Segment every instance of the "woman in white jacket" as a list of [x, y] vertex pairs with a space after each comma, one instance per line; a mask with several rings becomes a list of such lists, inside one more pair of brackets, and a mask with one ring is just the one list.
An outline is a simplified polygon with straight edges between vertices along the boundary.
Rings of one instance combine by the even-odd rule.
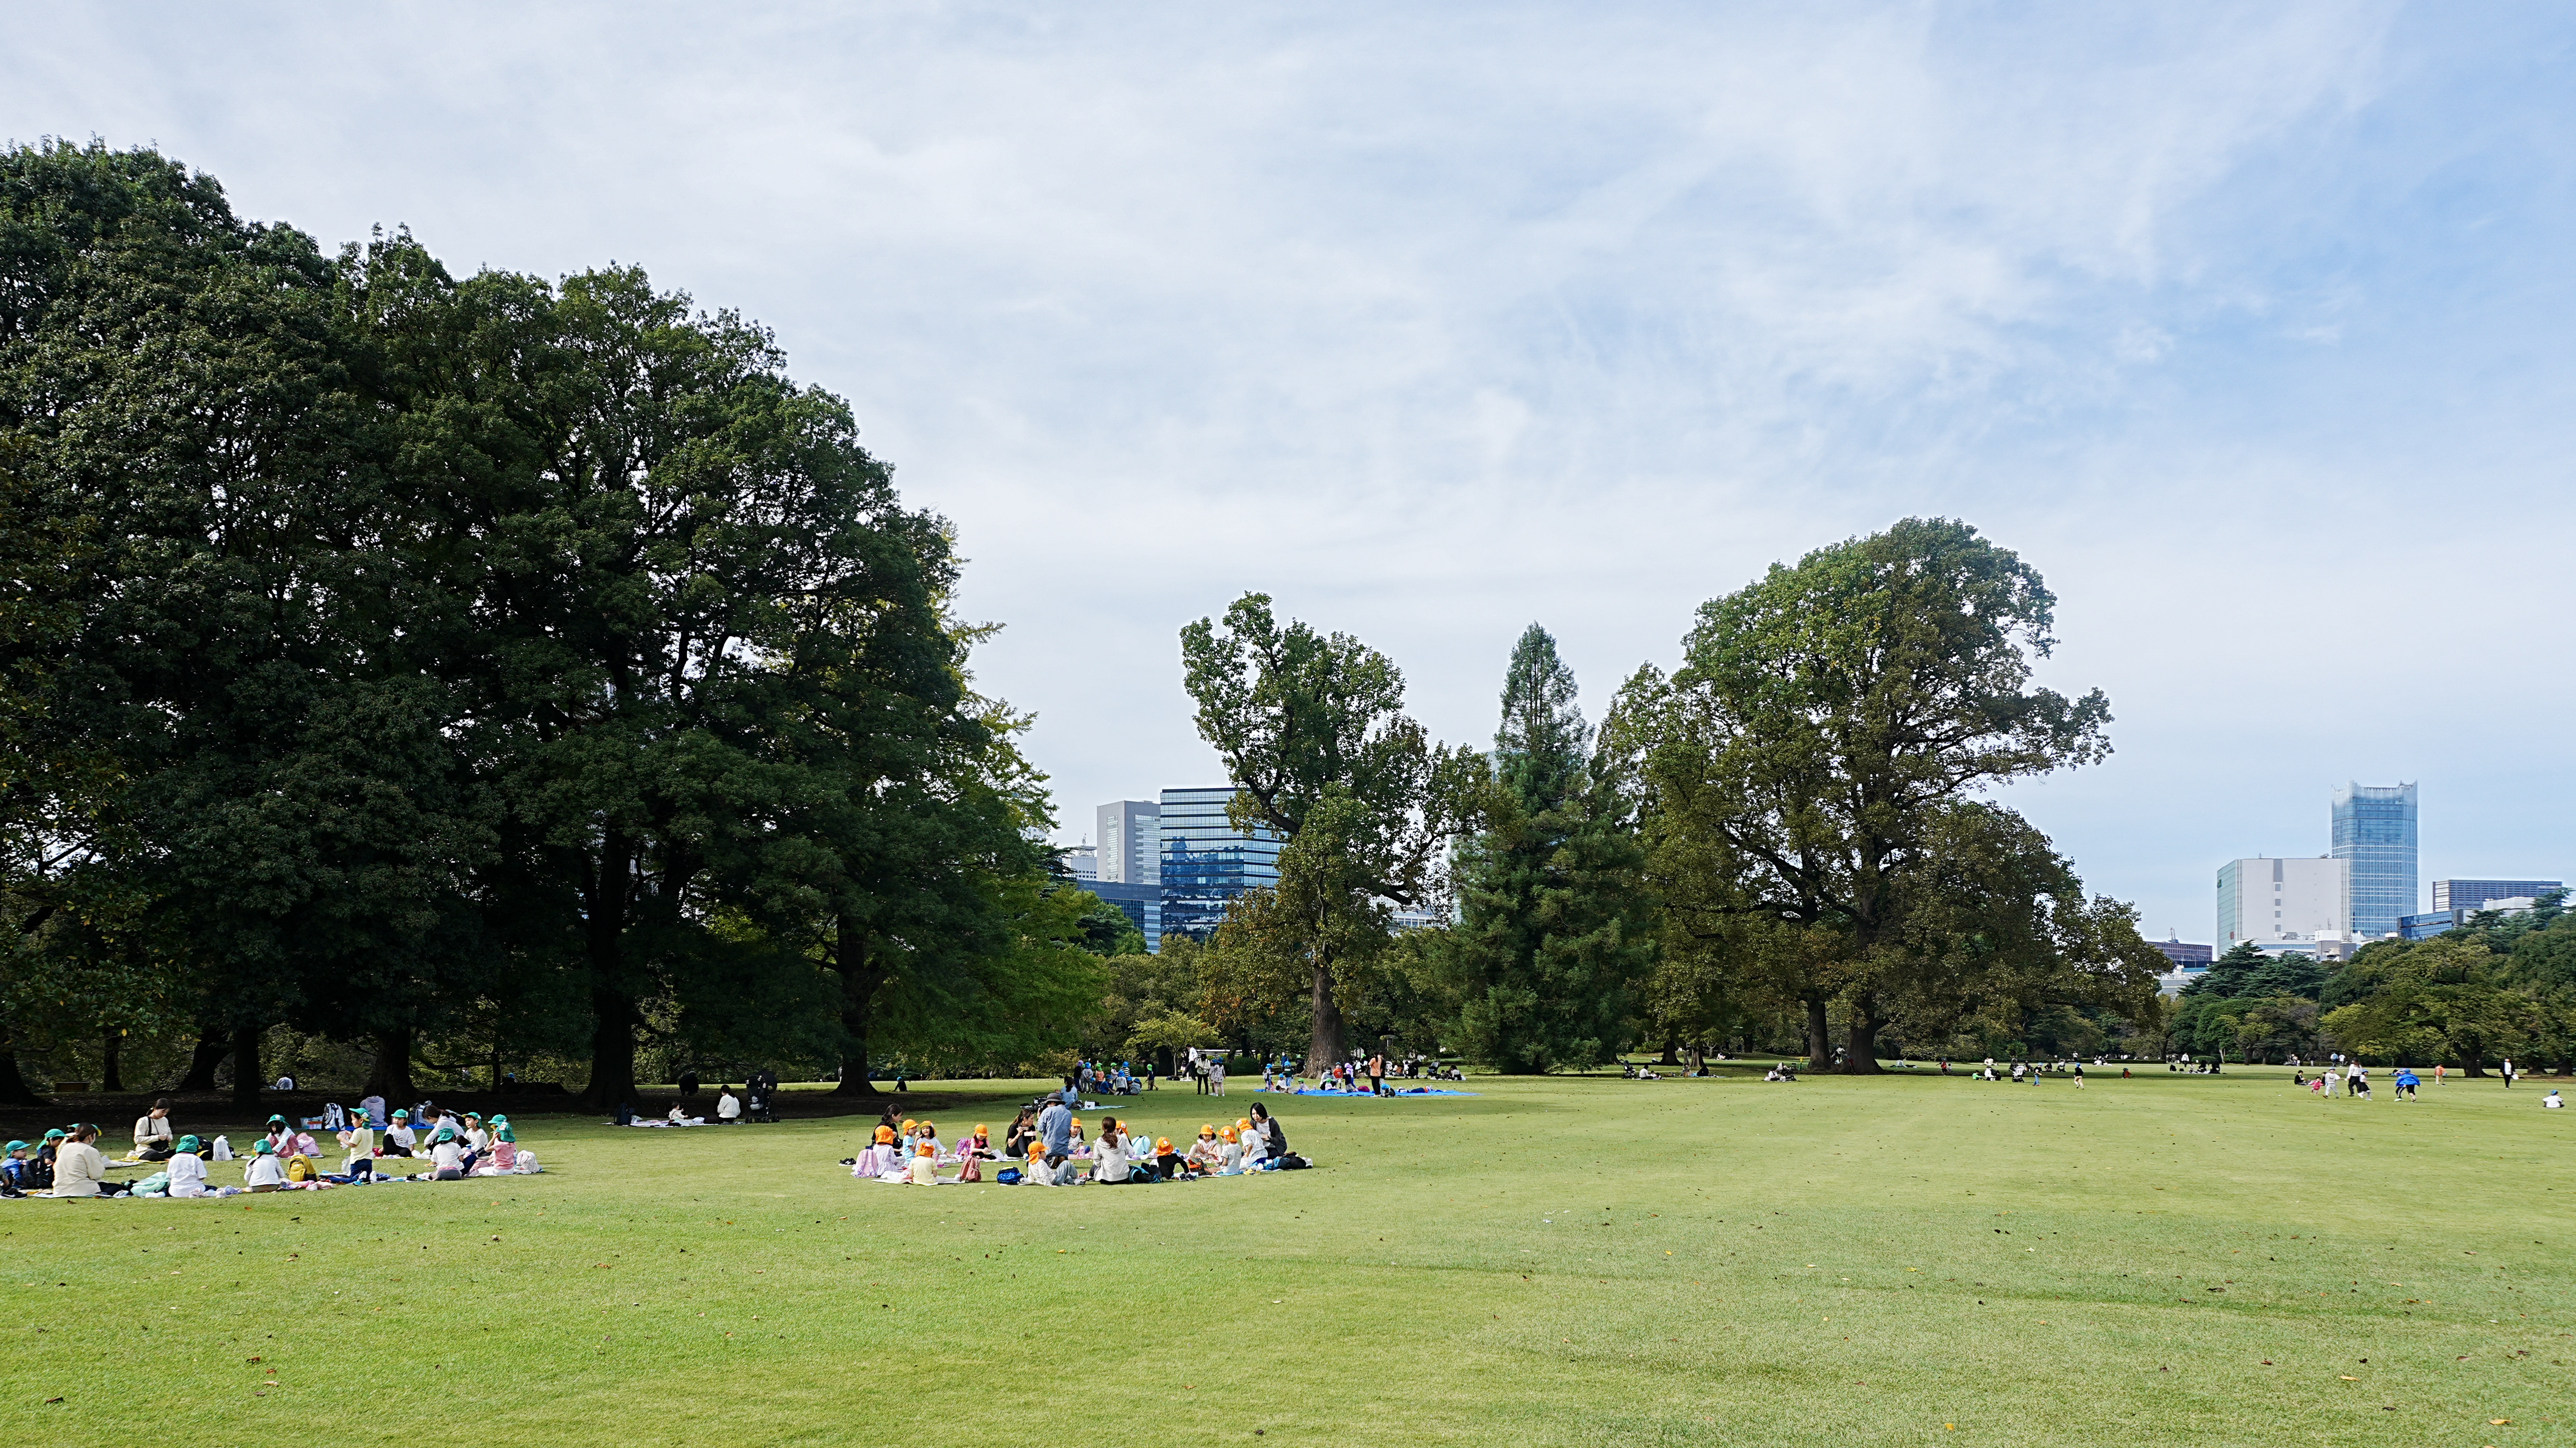
[[1092, 1181], [1104, 1184], [1123, 1184], [1129, 1181], [1132, 1170], [1128, 1136], [1114, 1119], [1105, 1120], [1093, 1148], [1094, 1163]]

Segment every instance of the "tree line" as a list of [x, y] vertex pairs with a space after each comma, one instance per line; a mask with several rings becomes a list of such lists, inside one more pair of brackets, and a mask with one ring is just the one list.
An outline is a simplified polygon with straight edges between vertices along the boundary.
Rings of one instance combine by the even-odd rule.
[[1102, 907], [1052, 874], [1044, 778], [1017, 749], [1024, 718], [972, 688], [967, 655], [980, 634], [949, 609], [959, 564], [944, 520], [904, 504], [839, 398], [793, 381], [770, 333], [615, 266], [550, 280], [490, 269], [461, 279], [407, 233], [324, 251], [306, 234], [236, 216], [217, 181], [156, 153], [49, 142], [0, 154], [0, 681], [0, 1097], [30, 1100], [20, 1055], [102, 1042], [188, 1040], [182, 1087], [259, 1089], [262, 1041], [287, 1028], [366, 1049], [372, 1090], [409, 1095], [416, 1062], [569, 1063], [601, 1105], [632, 1092], [640, 1049], [719, 1061], [811, 1061], [864, 1091], [873, 1055], [972, 1069], [1065, 1051], [1102, 992]]
[[[1886, 1054], [2122, 1050], [2162, 1038], [2161, 954], [2140, 937], [2129, 906], [2093, 895], [2041, 831], [1990, 796], [1996, 786], [2097, 760], [2107, 753], [2108, 700], [2035, 687], [2031, 669], [2053, 649], [2053, 597], [2028, 563], [1957, 521], [1915, 519], [1817, 551], [1701, 608], [1674, 673], [1644, 667], [1620, 687], [1597, 730], [1586, 721], [1551, 635], [1532, 624], [1508, 661], [1492, 748], [1441, 745], [1404, 712], [1401, 670], [1357, 639], [1282, 620], [1259, 593], [1183, 631], [1183, 657], [1200, 727], [1235, 781], [1234, 823], [1281, 839], [1277, 885], [1250, 891], [1208, 941], [1114, 961], [1110, 1008], [1085, 1034], [1094, 1054], [1219, 1042], [1329, 1062], [1385, 1039], [1411, 1051], [1454, 1050], [1508, 1072], [1594, 1067], [1641, 1043], [1674, 1059], [1735, 1045], [1803, 1049], [1813, 1068], [1872, 1073]], [[1397, 932], [1396, 909], [1430, 905], [1447, 925]]]
[[2550, 1066], [2562, 1075], [2576, 1070], [2576, 915], [2565, 911], [2566, 891], [2551, 891], [2527, 911], [2474, 911], [2461, 926], [2424, 941], [2384, 940], [2364, 944], [2348, 962], [2324, 965], [2299, 955], [2268, 957], [2249, 943], [2234, 947], [2185, 988], [2171, 1029], [2177, 1046], [2197, 1053], [2242, 1061], [2317, 1060], [2336, 1051], [2391, 1065], [2458, 1064], [2470, 1076], [2507, 1057]]

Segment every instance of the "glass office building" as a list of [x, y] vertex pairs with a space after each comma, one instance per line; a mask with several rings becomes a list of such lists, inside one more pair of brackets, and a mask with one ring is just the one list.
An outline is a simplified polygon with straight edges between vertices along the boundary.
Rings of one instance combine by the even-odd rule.
[[1158, 953], [1162, 935], [1162, 909], [1159, 885], [1152, 885], [1079, 878], [1078, 886], [1117, 908], [1129, 918], [1144, 936], [1148, 953]]
[[2401, 918], [2418, 912], [2420, 901], [2417, 878], [2418, 816], [2417, 785], [2410, 783], [2391, 786], [2365, 786], [2355, 783], [2337, 787], [2332, 798], [2332, 857], [2348, 862], [2346, 918], [2355, 937], [2363, 942], [2399, 933]]
[[2536, 897], [2546, 892], [2563, 888], [2563, 881], [2534, 879], [2493, 879], [2489, 880], [2443, 879], [2432, 882], [2432, 910], [2437, 911], [2473, 911], [2483, 908], [2486, 901], [2525, 897]]
[[1184, 935], [1203, 942], [1213, 934], [1230, 903], [1251, 890], [1277, 884], [1277, 860], [1282, 841], [1265, 827], [1247, 833], [1236, 829], [1227, 819], [1227, 806], [1237, 792], [1230, 787], [1162, 790], [1159, 807], [1161, 931], [1165, 935]]

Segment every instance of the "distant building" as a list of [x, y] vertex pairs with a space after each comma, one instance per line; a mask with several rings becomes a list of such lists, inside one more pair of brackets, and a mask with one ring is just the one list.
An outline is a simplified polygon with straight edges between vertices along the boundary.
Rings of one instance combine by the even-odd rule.
[[2346, 898], [2341, 911], [2351, 933], [2363, 940], [2398, 934], [2400, 917], [2416, 911], [2420, 900], [2417, 881], [2418, 812], [2417, 785], [2363, 786], [2356, 782], [2335, 787], [2331, 805], [2332, 855], [2349, 866], [2345, 881]]
[[1159, 831], [1160, 806], [1154, 801], [1121, 800], [1103, 804], [1096, 811], [1098, 862], [1097, 878], [1103, 881], [1143, 885], [1159, 885], [1162, 846]]
[[2465, 923], [2466, 910], [2438, 909], [2432, 912], [2412, 914], [2400, 918], [2400, 937], [2408, 941], [2419, 941], [2434, 938]]
[[2149, 942], [2157, 949], [2165, 954], [2177, 970], [2194, 971], [2206, 970], [2213, 963], [2214, 951], [2211, 945], [2184, 943], [2175, 938], [2164, 942]]
[[1158, 953], [1163, 933], [1163, 911], [1159, 885], [1130, 884], [1086, 879], [1081, 881], [1081, 887], [1120, 910], [1133, 922], [1144, 936], [1148, 953]]
[[2431, 905], [2434, 912], [2458, 910], [2474, 911], [2488, 907], [2486, 902], [2517, 897], [2536, 897], [2544, 892], [2564, 888], [2563, 881], [2530, 879], [2502, 880], [2443, 879], [2431, 883]]
[[1445, 910], [1417, 907], [1401, 907], [1393, 911], [1392, 926], [1394, 932], [1400, 934], [1427, 928], [1444, 927], [1452, 923], [1452, 916]]
[[2512, 914], [2530, 910], [2536, 906], [2537, 900], [2532, 894], [2483, 899], [2478, 906], [2443, 909], [2402, 917], [2400, 935], [2409, 942], [2430, 939], [2468, 924], [2471, 916], [2484, 911]]
[[2350, 933], [2345, 914], [2348, 862], [2337, 858], [2255, 857], [2231, 861], [2217, 873], [2217, 950], [2248, 942], [2271, 952], [2315, 953], [2319, 942], [2348, 942]]
[[1097, 879], [1098, 853], [1096, 847], [1086, 844], [1062, 848], [1062, 856], [1068, 872], [1077, 880], [1090, 881]]
[[1204, 941], [1213, 934], [1231, 903], [1253, 889], [1276, 885], [1280, 837], [1265, 827], [1239, 832], [1228, 819], [1227, 807], [1237, 791], [1230, 787], [1163, 790], [1160, 798], [1158, 826], [1162, 849], [1160, 879], [1163, 931]]

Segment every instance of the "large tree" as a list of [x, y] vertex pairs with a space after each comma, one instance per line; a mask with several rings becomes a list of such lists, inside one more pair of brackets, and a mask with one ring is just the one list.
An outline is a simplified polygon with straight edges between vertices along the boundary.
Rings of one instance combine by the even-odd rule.
[[1445, 943], [1461, 989], [1460, 1043], [1470, 1055], [1508, 1073], [1537, 1072], [1602, 1064], [1627, 1045], [1636, 984], [1654, 964], [1654, 926], [1640, 887], [1641, 852], [1624, 819], [1619, 794], [1595, 781], [1589, 758], [1592, 734], [1577, 704], [1576, 682], [1547, 631], [1533, 622], [1517, 642], [1507, 670], [1489, 787], [1482, 792], [1480, 830], [1462, 843], [1453, 869], [1461, 912]]
[[1685, 643], [1686, 663], [1668, 680], [1645, 669], [1622, 691], [1627, 749], [1651, 798], [1656, 887], [1681, 928], [1716, 935], [1755, 924], [1755, 951], [1773, 988], [1803, 1004], [1813, 1066], [1829, 1067], [1828, 1008], [1840, 1007], [1849, 1023], [1844, 1070], [1876, 1072], [1879, 1033], [1915, 989], [1926, 958], [1919, 949], [1894, 949], [1905, 931], [1909, 876], [1931, 865], [1945, 820], [1984, 788], [2103, 756], [2108, 703], [2098, 691], [2073, 699], [2031, 684], [2032, 663], [2050, 652], [2053, 599], [2034, 568], [1961, 522], [1907, 519], [1885, 532], [1827, 547], [1703, 607]]
[[1311, 1018], [1307, 1063], [1310, 1070], [1346, 1058], [1348, 1043], [1342, 992], [1390, 939], [1391, 905], [1418, 905], [1438, 893], [1444, 855], [1481, 765], [1469, 751], [1439, 747], [1403, 710], [1404, 682], [1395, 662], [1348, 634], [1322, 634], [1300, 621], [1278, 622], [1267, 594], [1246, 594], [1225, 613], [1223, 629], [1203, 618], [1182, 630], [1183, 661], [1200, 732], [1216, 749], [1238, 791], [1228, 813], [1238, 829], [1268, 828], [1282, 838], [1278, 884], [1241, 903], [1266, 953], [1290, 960], [1306, 984]]
[[9, 150], [0, 165], [0, 426], [45, 517], [80, 519], [83, 559], [59, 584], [55, 658], [21, 747], [105, 764], [114, 782], [68, 835], [69, 871], [112, 876], [116, 927], [84, 932], [94, 956], [157, 960], [201, 993], [200, 1020], [233, 1042], [236, 1096], [256, 1099], [262, 1027], [329, 1010], [321, 996], [378, 961], [449, 948], [458, 922], [459, 861], [474, 846], [474, 809], [446, 767], [447, 701], [406, 655], [406, 596], [417, 511], [351, 347], [339, 267], [301, 233], [236, 218], [214, 181], [155, 154], [50, 144]]

